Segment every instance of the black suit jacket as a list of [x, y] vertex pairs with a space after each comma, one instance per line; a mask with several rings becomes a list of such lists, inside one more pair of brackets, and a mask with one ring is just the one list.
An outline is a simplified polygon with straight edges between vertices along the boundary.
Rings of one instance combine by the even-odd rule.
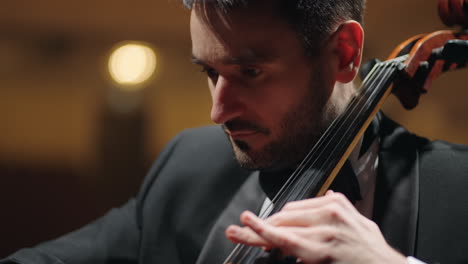
[[[21, 250], [0, 262], [0, 264], [13, 263], [70, 263], [139, 263], [143, 264], [166, 263], [221, 263], [233, 246], [222, 237], [224, 228], [231, 223], [237, 223], [240, 212], [246, 209], [258, 211], [265, 197], [258, 183], [258, 172], [251, 172], [241, 169], [235, 161], [230, 144], [220, 127], [204, 127], [183, 132], [168, 145], [157, 160], [146, 178], [138, 195], [120, 208], [111, 210], [107, 215], [83, 228], [55, 240], [43, 243], [34, 248]], [[464, 193], [468, 183], [468, 147], [441, 142], [432, 142], [414, 135], [384, 117], [379, 116], [381, 144], [374, 216], [388, 242], [407, 255], [413, 255], [427, 262], [454, 263], [468, 263], [468, 196]]]

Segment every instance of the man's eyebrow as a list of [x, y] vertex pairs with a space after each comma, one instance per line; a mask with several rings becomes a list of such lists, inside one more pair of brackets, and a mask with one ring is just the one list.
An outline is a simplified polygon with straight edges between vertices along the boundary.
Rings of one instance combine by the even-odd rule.
[[[243, 65], [254, 64], [265, 63], [270, 61], [274, 59], [274, 57], [261, 54], [249, 54], [247, 55], [243, 55], [236, 57], [231, 57], [223, 58], [221, 61], [222, 64], [227, 65]], [[206, 66], [209, 64], [204, 61], [198, 58], [194, 55], [192, 55], [191, 60], [194, 64], [203, 65], [201, 66]]]

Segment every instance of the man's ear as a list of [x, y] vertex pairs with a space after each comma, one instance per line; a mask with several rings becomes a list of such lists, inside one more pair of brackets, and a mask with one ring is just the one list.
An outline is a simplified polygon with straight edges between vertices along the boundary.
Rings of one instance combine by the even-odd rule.
[[362, 26], [356, 21], [351, 20], [343, 23], [340, 26], [332, 36], [333, 47], [334, 47], [333, 53], [337, 56], [336, 81], [343, 83], [347, 83], [353, 81], [357, 74], [361, 63], [364, 37], [364, 32]]

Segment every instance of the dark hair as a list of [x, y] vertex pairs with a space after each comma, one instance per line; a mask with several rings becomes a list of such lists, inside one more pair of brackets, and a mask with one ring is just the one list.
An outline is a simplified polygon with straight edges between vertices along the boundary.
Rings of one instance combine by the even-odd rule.
[[[313, 56], [319, 48], [321, 44], [332, 32], [334, 26], [341, 21], [352, 19], [362, 23], [363, 19], [363, 12], [365, 4], [365, 0], [265, 0], [262, 1], [266, 4], [275, 4], [279, 17], [283, 19], [291, 25], [301, 39], [304, 45], [306, 54]], [[250, 5], [263, 0], [183, 0], [182, 1], [190, 10], [195, 2], [203, 2], [221, 10], [226, 13], [235, 8], [246, 8]]]

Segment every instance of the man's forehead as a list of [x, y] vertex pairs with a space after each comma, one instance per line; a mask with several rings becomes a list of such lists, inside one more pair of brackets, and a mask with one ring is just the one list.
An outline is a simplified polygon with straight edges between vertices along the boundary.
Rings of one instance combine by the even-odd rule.
[[209, 11], [193, 9], [191, 17], [192, 53], [194, 62], [200, 64], [199, 62], [208, 62], [213, 59], [224, 64], [249, 64], [263, 62], [268, 62], [278, 56], [278, 51], [283, 42], [279, 40], [279, 36], [286, 37], [292, 33], [291, 29], [279, 21], [273, 21], [271, 16], [264, 16], [254, 17], [243, 14], [233, 15], [226, 18], [219, 14]]

